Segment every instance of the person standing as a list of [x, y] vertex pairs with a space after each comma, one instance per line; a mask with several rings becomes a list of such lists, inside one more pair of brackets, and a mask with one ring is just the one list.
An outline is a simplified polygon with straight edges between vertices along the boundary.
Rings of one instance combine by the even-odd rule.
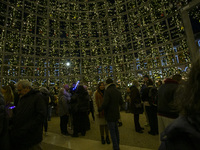
[[119, 140], [120, 142], [119, 136], [118, 123], [118, 119], [120, 119], [120, 105], [124, 104], [123, 103], [122, 95], [120, 91], [116, 88], [116, 86], [113, 82], [113, 80], [109, 78], [109, 79], [106, 80], [106, 85], [107, 83], [106, 89], [104, 95], [104, 99], [103, 103], [99, 109], [97, 110], [100, 112], [102, 112], [104, 109], [105, 116], [106, 122], [107, 120], [108, 128], [109, 128], [114, 150], [119, 150]]
[[172, 77], [172, 80], [171, 78], [167, 78], [164, 82], [164, 84], [159, 88], [158, 93], [158, 123], [159, 135], [163, 132], [165, 128], [175, 120], [178, 116], [178, 112], [174, 106], [173, 105], [175, 98], [174, 100], [175, 93], [178, 88], [180, 82], [182, 78], [181, 76], [177, 74]]
[[9, 118], [11, 118], [13, 115], [13, 110], [12, 109], [8, 109], [13, 106], [14, 106], [14, 95], [12, 90], [10, 86], [9, 85], [5, 85], [7, 86], [3, 86], [1, 89], [1, 92], [4, 98], [5, 102], [5, 108], [7, 112]]
[[92, 93], [93, 95], [92, 90], [88, 90], [89, 98], [90, 98], [89, 105], [89, 109], [88, 116], [91, 112], [92, 116], [93, 121], [95, 121], [94, 109], [93, 98]]
[[199, 95], [200, 88], [200, 57], [198, 57], [198, 59], [193, 63], [189, 73], [188, 75], [188, 79], [185, 83], [178, 87], [177, 92], [177, 96], [175, 99], [175, 105], [179, 113], [179, 117], [174, 120], [161, 134], [161, 143], [159, 149], [160, 150], [199, 150], [200, 148], [200, 93]]
[[144, 115], [145, 113], [146, 122], [145, 126], [149, 126], [149, 120], [146, 110], [146, 106], [148, 106], [148, 104], [145, 99], [144, 94], [145, 96], [144, 91], [146, 91], [147, 87], [148, 89], [147, 85], [147, 81], [150, 79], [148, 75], [144, 75], [143, 78], [143, 83], [141, 88], [140, 93], [142, 100], [144, 103], [143, 102], [144, 106]]
[[61, 89], [60, 90], [58, 96], [58, 114], [60, 117], [60, 124], [61, 134], [65, 135], [69, 135], [67, 128], [67, 126], [69, 119], [69, 105], [71, 97], [70, 98], [70, 93], [69, 93], [63, 88]]
[[148, 117], [150, 127], [150, 131], [148, 133], [152, 135], [157, 135], [158, 133], [158, 127], [157, 110], [157, 89], [158, 88], [154, 87], [153, 82], [151, 79], [149, 79], [146, 84], [147, 84], [147, 88], [145, 88], [143, 94], [143, 98], [145, 105], [146, 112]]
[[71, 107], [71, 111], [73, 118], [73, 133], [72, 137], [77, 137], [79, 136], [78, 133], [81, 132], [81, 135], [85, 137], [86, 131], [88, 128], [88, 119], [89, 101], [89, 95], [86, 89], [85, 89], [83, 85], [78, 85], [78, 86], [75, 93], [74, 94], [71, 98], [71, 102], [70, 103]]
[[42, 149], [40, 144], [43, 138], [43, 124], [46, 112], [46, 106], [44, 101], [42, 98], [42, 94], [37, 90], [32, 89], [32, 87], [31, 82], [30, 82], [26, 80], [22, 80], [16, 83], [16, 85], [18, 93], [20, 97], [19, 101], [17, 106], [15, 115], [13, 117], [13, 122], [10, 128], [11, 145], [13, 149], [21, 150], [34, 149]]
[[125, 109], [126, 113], [129, 113], [131, 110], [131, 100], [130, 96], [131, 92], [129, 87], [128, 86], [125, 96], [124, 100], [125, 98]]
[[8, 130], [9, 124], [9, 114], [7, 112], [6, 107], [6, 103], [5, 103], [3, 95], [1, 94], [1, 90], [0, 93], [0, 149], [3, 150], [10, 150], [10, 143]]
[[137, 81], [135, 79], [133, 82], [133, 86], [130, 87], [130, 91], [131, 107], [131, 111], [134, 115], [134, 121], [135, 127], [135, 131], [139, 133], [143, 133], [144, 128], [141, 127], [139, 121], [139, 114], [142, 114], [143, 112], [143, 104], [141, 102], [140, 94], [138, 89], [139, 85]]
[[94, 107], [95, 105], [94, 109], [95, 107], [96, 117], [97, 119], [96, 120], [99, 125], [100, 132], [101, 136], [101, 143], [104, 144], [105, 144], [104, 134], [104, 130], [106, 134], [106, 140], [107, 144], [110, 144], [110, 142], [108, 128], [107, 123], [105, 119], [104, 111], [98, 112], [98, 107], [99, 109], [102, 104], [104, 100], [103, 98], [105, 89], [104, 83], [103, 82], [99, 82], [97, 92], [95, 94], [95, 98]]
[[45, 102], [46, 108], [47, 110], [45, 116], [44, 123], [44, 127], [45, 135], [47, 135], [48, 125], [48, 112], [49, 98], [49, 94], [50, 96], [48, 89], [44, 87], [42, 87], [39, 89], [42, 94], [44, 102]]

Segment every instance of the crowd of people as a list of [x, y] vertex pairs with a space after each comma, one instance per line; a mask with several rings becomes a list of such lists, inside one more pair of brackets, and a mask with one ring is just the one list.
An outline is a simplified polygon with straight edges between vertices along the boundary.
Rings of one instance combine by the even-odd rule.
[[[55, 89], [52, 95], [48, 88], [43, 87], [33, 88], [31, 83], [27, 80], [21, 80], [14, 85], [13, 84], [2, 86], [0, 94], [0, 149], [4, 150], [15, 149], [20, 150], [37, 149], [41, 149], [41, 143], [43, 136], [43, 132], [46, 136], [48, 129], [48, 123], [51, 119], [52, 106], [57, 106], [56, 112], [60, 119], [60, 133], [69, 137], [68, 127], [70, 126], [73, 130], [72, 137], [86, 136], [86, 131], [90, 129], [89, 113], [92, 113], [93, 121], [96, 121], [99, 126], [99, 136], [102, 144], [108, 144], [112, 143], [114, 150], [119, 150], [120, 137], [118, 128], [120, 117], [120, 107], [126, 102], [126, 112], [133, 113], [135, 131], [142, 134], [145, 126], [150, 126], [149, 134], [153, 136], [158, 134], [160, 138], [160, 145], [159, 150], [171, 150], [180, 149], [187, 150], [192, 149], [196, 150], [200, 147], [198, 143], [200, 139], [200, 97], [199, 93], [200, 89], [200, 58], [192, 66], [188, 79], [183, 81], [181, 75], [176, 74], [169, 78], [159, 81], [155, 84], [152, 79], [150, 79], [148, 75], [144, 75], [144, 82], [140, 86], [137, 80], [132, 81], [132, 85], [128, 88], [123, 101], [122, 94], [112, 79], [108, 78], [105, 83], [101, 82], [97, 85], [97, 89], [93, 91], [80, 83], [77, 87], [74, 83], [71, 89], [67, 83], [59, 89]], [[146, 125], [140, 125], [139, 116], [144, 113], [146, 120]], [[53, 96], [56, 92], [57, 97]]]

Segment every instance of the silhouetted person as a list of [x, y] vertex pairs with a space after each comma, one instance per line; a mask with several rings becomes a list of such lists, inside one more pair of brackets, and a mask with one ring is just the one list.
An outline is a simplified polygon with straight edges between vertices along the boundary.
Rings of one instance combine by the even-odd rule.
[[36, 148], [40, 149], [41, 147], [40, 142], [41, 144], [42, 138], [43, 128], [43, 124], [46, 112], [46, 106], [44, 100], [42, 99], [42, 95], [39, 91], [32, 89], [31, 83], [26, 80], [22, 80], [17, 83], [17, 90], [20, 97], [19, 101], [17, 106], [16, 113], [13, 117], [13, 123], [11, 127], [11, 133], [10, 131], [12, 145], [13, 149], [22, 150], [24, 150], [32, 148]]
[[61, 89], [60, 89], [58, 97], [58, 114], [60, 117], [60, 124], [61, 134], [65, 135], [69, 135], [67, 128], [67, 125], [69, 121], [69, 105], [71, 97], [70, 98], [70, 93], [68, 92], [63, 88]]
[[73, 118], [73, 135], [71, 136], [76, 137], [78, 137], [78, 133], [81, 132], [81, 133], [84, 137], [86, 133], [86, 130], [88, 130], [88, 119], [89, 101], [89, 95], [87, 91], [84, 87], [83, 85], [79, 85], [76, 91], [71, 98], [71, 102], [70, 103], [71, 107], [71, 111]]
[[123, 101], [121, 93], [116, 87], [116, 86], [113, 82], [113, 80], [109, 78], [109, 79], [106, 80], [106, 88], [104, 96], [104, 100], [102, 105], [98, 110], [100, 113], [103, 109], [105, 113], [105, 118], [107, 122], [111, 137], [113, 145], [113, 149], [115, 150], [119, 150], [119, 142], [120, 142], [118, 126], [118, 121], [120, 118], [120, 107], [123, 103]]
[[163, 85], [159, 88], [158, 93], [158, 119], [159, 135], [163, 132], [165, 128], [175, 120], [178, 116], [178, 112], [174, 106], [173, 107], [175, 93], [179, 85], [179, 83], [181, 80], [181, 76], [179, 75], [175, 75], [171, 78], [173, 79], [168, 78], [165, 80]]
[[8, 132], [9, 122], [9, 115], [7, 113], [6, 106], [3, 95], [2, 95], [0, 91], [0, 149], [3, 150], [10, 150], [9, 134]]
[[135, 131], [139, 133], [143, 133], [144, 128], [141, 127], [139, 121], [139, 114], [142, 114], [143, 112], [143, 106], [141, 102], [141, 99], [140, 94], [138, 89], [139, 85], [137, 81], [135, 79], [133, 82], [133, 86], [130, 87], [130, 91], [131, 107], [131, 111], [134, 115], [134, 121], [135, 127]]
[[180, 113], [179, 117], [172, 122], [164, 131], [161, 135], [161, 144], [159, 148], [159, 150], [199, 150], [200, 148], [200, 95], [200, 63], [200, 57], [198, 57], [198, 58], [192, 65], [190, 73], [188, 75], [188, 79], [183, 85], [179, 86], [175, 105], [176, 104], [177, 108]]

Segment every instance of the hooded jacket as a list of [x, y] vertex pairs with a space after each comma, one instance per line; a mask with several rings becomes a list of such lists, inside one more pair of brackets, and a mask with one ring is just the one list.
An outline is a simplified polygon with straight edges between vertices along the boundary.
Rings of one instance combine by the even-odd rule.
[[174, 121], [171, 125], [169, 125], [161, 135], [161, 144], [159, 148], [159, 150], [200, 150], [200, 114], [196, 114], [195, 116], [191, 117], [189, 117], [181, 116]]

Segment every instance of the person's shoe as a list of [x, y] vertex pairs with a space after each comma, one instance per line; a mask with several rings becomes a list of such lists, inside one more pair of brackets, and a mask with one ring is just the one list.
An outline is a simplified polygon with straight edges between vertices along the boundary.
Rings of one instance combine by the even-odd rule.
[[67, 132], [65, 135], [68, 136], [72, 135], [71, 134]]
[[121, 127], [122, 126], [122, 122], [118, 122], [118, 127]]
[[81, 134], [82, 136], [86, 136], [84, 135], [87, 133], [83, 132]]
[[142, 133], [144, 132], [141, 130], [135, 132]]
[[106, 143], [109, 144], [110, 144], [110, 141], [109, 136], [106, 136]]
[[101, 143], [104, 144], [105, 144], [104, 136], [101, 136]]
[[150, 131], [147, 133], [151, 135], [156, 135], [154, 132]]
[[78, 134], [72, 134], [72, 137], [79, 137]]
[[155, 135], [158, 135], [159, 134], [157, 130], [155, 133]]

